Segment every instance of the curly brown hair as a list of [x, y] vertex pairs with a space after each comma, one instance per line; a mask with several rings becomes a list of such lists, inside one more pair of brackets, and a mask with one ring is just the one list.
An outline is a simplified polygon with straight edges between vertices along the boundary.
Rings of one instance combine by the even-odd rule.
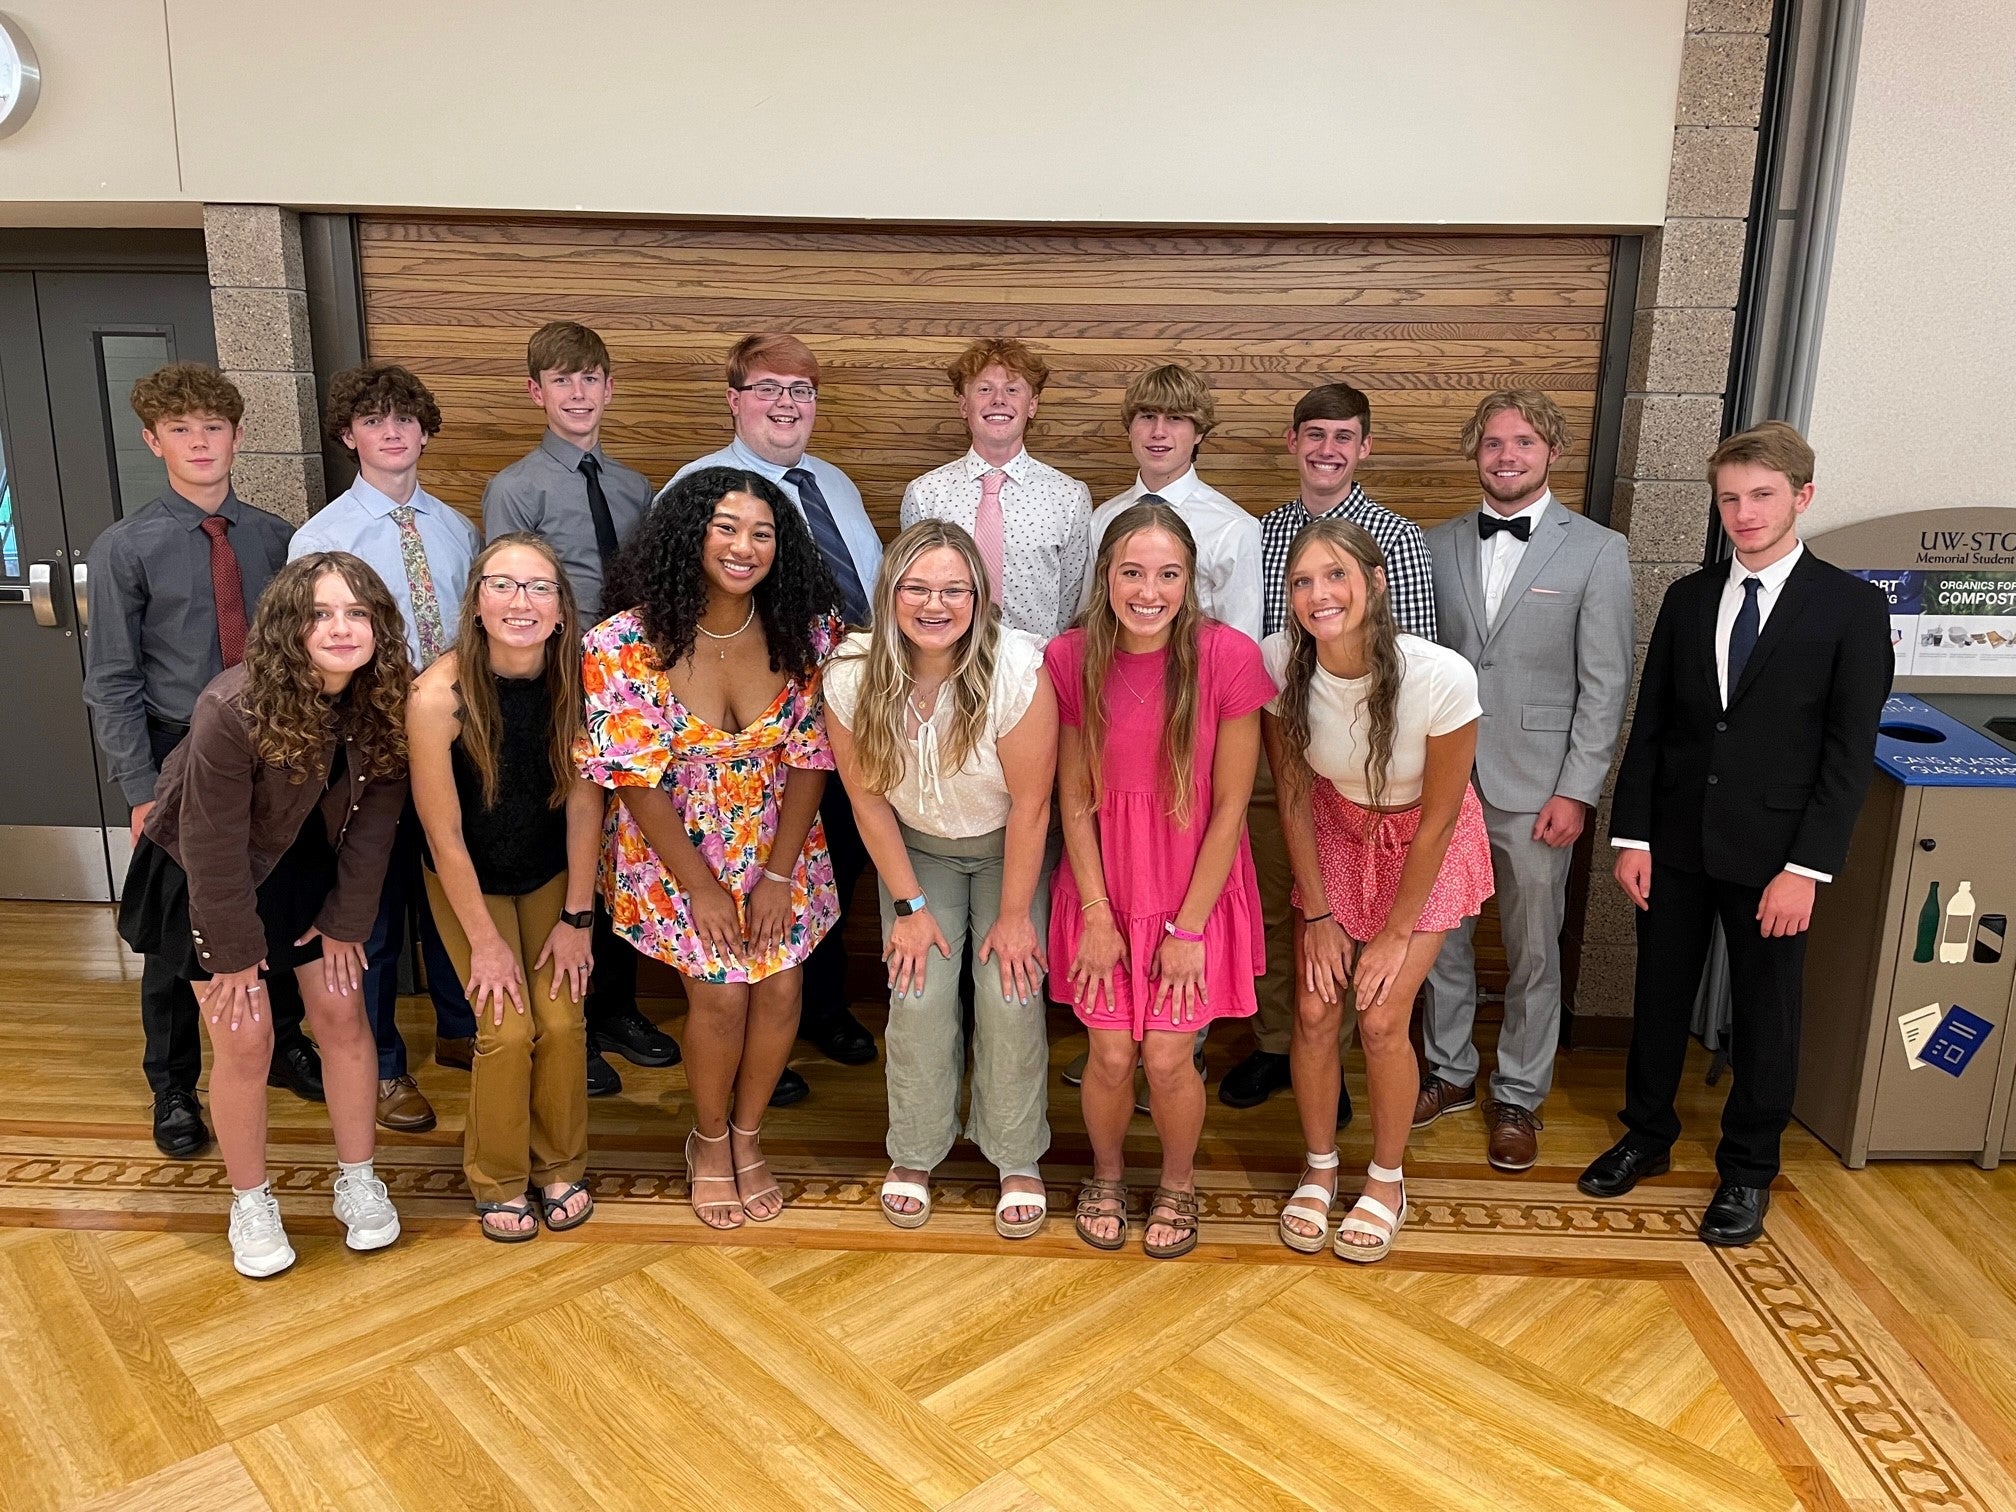
[[[352, 767], [365, 778], [398, 778], [407, 772], [405, 704], [412, 677], [401, 612], [377, 574], [361, 559], [346, 552], [317, 552], [288, 563], [271, 580], [261, 598], [246, 642], [244, 706], [260, 758], [271, 764], [292, 769], [292, 783], [327, 779], [319, 759], [333, 729], [349, 738]], [[326, 574], [337, 573], [370, 615], [374, 640], [373, 656], [332, 704], [304, 643], [314, 621], [316, 584]]]
[[242, 421], [246, 403], [237, 387], [216, 368], [200, 362], [177, 362], [163, 366], [134, 384], [129, 403], [147, 430], [170, 418], [198, 415], [214, 415], [236, 425]]
[[405, 367], [388, 364], [367, 364], [338, 372], [330, 381], [323, 422], [325, 435], [331, 444], [342, 445], [342, 438], [357, 418], [392, 414], [417, 420], [429, 438], [441, 432], [442, 416], [436, 399], [419, 378]]

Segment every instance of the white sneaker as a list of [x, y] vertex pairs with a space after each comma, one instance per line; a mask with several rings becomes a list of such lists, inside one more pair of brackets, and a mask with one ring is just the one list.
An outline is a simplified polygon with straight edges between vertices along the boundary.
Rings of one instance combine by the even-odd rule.
[[268, 1187], [262, 1186], [234, 1199], [229, 1218], [229, 1235], [234, 1267], [240, 1274], [254, 1279], [269, 1277], [290, 1268], [295, 1262], [296, 1256], [287, 1239], [277, 1201]]
[[335, 1185], [333, 1207], [334, 1215], [347, 1226], [346, 1245], [356, 1251], [376, 1250], [393, 1244], [400, 1235], [399, 1220], [384, 1183], [374, 1176], [340, 1173]]

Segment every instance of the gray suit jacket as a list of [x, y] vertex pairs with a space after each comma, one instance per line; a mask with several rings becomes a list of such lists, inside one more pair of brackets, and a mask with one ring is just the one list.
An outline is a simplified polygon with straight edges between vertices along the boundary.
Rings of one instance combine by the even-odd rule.
[[1477, 666], [1483, 715], [1478, 734], [1475, 781], [1486, 802], [1510, 812], [1535, 813], [1555, 794], [1596, 805], [1617, 745], [1634, 665], [1634, 606], [1626, 538], [1554, 502], [1544, 510], [1501, 602], [1496, 624], [1486, 626], [1476, 509], [1430, 532], [1439, 638]]

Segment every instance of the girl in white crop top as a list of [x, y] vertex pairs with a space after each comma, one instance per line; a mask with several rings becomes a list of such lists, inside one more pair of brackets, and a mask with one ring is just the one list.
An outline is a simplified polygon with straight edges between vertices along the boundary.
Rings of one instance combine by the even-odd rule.
[[1388, 604], [1383, 553], [1369, 534], [1347, 521], [1313, 521], [1295, 537], [1286, 569], [1290, 622], [1262, 648], [1280, 693], [1268, 707], [1262, 730], [1279, 787], [1281, 823], [1296, 881], [1297, 1001], [1291, 1044], [1291, 1071], [1309, 1154], [1303, 1182], [1280, 1216], [1280, 1236], [1291, 1248], [1311, 1253], [1325, 1244], [1336, 1186], [1335, 1121], [1339, 1084], [1337, 1048], [1345, 988], [1353, 988], [1370, 1086], [1374, 1152], [1363, 1197], [1336, 1229], [1336, 1255], [1362, 1263], [1384, 1258], [1406, 1216], [1402, 1162], [1420, 1084], [1407, 1029], [1412, 1002], [1436, 958], [1444, 932], [1478, 911], [1492, 890], [1489, 842], [1478, 800], [1469, 785], [1480, 711], [1475, 671], [1460, 654], [1396, 631]]
[[897, 1227], [918, 1228], [930, 1215], [929, 1175], [957, 1138], [963, 1064], [959, 978], [966, 940], [975, 940], [973, 1070], [968, 1134], [1002, 1174], [995, 1226], [1005, 1238], [1028, 1237], [1045, 1222], [1045, 1188], [1036, 1164], [1048, 1146], [1043, 943], [1048, 923], [1047, 835], [1058, 731], [1057, 708], [1037, 639], [1001, 624], [985, 566], [971, 535], [954, 523], [928, 519], [906, 529], [888, 546], [874, 591], [873, 630], [851, 634], [823, 673], [828, 735], [864, 843], [880, 878], [891, 1004], [886, 1041], [890, 1171], [880, 1198], [885, 1217]]

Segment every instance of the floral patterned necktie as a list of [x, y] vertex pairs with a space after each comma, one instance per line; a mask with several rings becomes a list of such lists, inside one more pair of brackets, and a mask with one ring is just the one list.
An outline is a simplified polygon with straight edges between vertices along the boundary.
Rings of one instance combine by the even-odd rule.
[[444, 631], [440, 610], [422, 539], [417, 526], [416, 512], [411, 505], [398, 505], [390, 512], [400, 531], [400, 547], [421, 653], [421, 670], [432, 663], [446, 648], [448, 639]]

